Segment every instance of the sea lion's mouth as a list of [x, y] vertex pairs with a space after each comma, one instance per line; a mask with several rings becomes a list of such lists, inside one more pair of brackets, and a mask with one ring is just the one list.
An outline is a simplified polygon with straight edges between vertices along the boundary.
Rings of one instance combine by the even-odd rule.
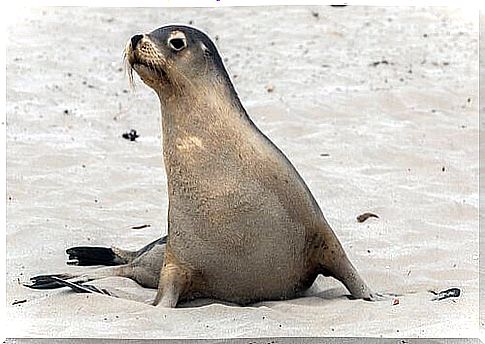
[[150, 81], [154, 81], [157, 79], [161, 81], [166, 79], [166, 73], [162, 66], [158, 63], [151, 61], [146, 61], [138, 59], [132, 59], [128, 58], [127, 60], [126, 67], [130, 83], [131, 85], [133, 82], [133, 69], [140, 76], [143, 81], [149, 81], [145, 79], [150, 79]]
[[143, 72], [151, 72], [162, 78], [166, 77], [166, 73], [162, 67], [162, 66], [156, 63], [154, 63], [150, 61], [135, 61], [131, 66], [131, 68], [138, 72], [139, 70], [143, 70]]

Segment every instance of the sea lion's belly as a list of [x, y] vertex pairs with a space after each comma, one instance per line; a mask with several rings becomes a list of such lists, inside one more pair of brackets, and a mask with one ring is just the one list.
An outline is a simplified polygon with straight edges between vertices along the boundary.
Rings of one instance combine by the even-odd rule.
[[198, 193], [191, 189], [190, 197], [181, 194], [170, 210], [170, 248], [177, 258], [192, 269], [199, 280], [194, 291], [206, 296], [241, 303], [253, 302], [264, 299], [276, 299], [293, 297], [302, 287], [307, 285], [312, 272], [307, 267], [307, 251], [306, 228], [292, 218], [276, 195], [269, 190], [265, 190], [253, 180], [247, 183], [243, 181], [223, 183], [222, 193], [217, 194], [218, 187], [214, 186], [204, 192], [204, 197], [196, 197]]

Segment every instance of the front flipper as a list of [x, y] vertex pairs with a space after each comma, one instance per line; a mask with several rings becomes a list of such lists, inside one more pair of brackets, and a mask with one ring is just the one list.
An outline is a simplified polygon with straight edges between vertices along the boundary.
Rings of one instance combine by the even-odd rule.
[[325, 240], [330, 243], [320, 252], [320, 273], [326, 276], [331, 276], [342, 282], [351, 294], [351, 298], [356, 299], [362, 299], [368, 301], [378, 301], [382, 297], [372, 291], [357, 271], [343, 250], [343, 249], [335, 236], [334, 236]]
[[[388, 293], [371, 292], [368, 298], [364, 298], [365, 301], [373, 301], [371, 302], [379, 301], [383, 301], [394, 300], [397, 296], [401, 296], [399, 294], [389, 293]], [[353, 300], [358, 299], [352, 295], [347, 295], [348, 299]]]
[[164, 259], [164, 263], [160, 273], [160, 278], [157, 293], [153, 305], [166, 308], [175, 308], [179, 300], [188, 290], [187, 290], [190, 284], [191, 276], [190, 270], [183, 266], [167, 248]]

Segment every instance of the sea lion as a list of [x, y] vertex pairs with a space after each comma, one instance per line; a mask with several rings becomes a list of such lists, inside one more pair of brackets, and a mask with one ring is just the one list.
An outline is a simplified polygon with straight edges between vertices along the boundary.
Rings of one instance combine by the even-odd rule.
[[[154, 304], [165, 307], [175, 307], [179, 301], [202, 297], [226, 301], [243, 305], [260, 301], [293, 298], [309, 288], [319, 274], [336, 278], [344, 284], [355, 299], [375, 300], [377, 295], [372, 292], [353, 266], [310, 191], [298, 172], [286, 157], [254, 124], [243, 107], [214, 44], [206, 34], [192, 27], [170, 24], [146, 34], [133, 36], [126, 45], [125, 53], [129, 71], [135, 71], [144, 83], [154, 90], [160, 100], [163, 154], [168, 184], [168, 237], [164, 245], [155, 245], [138, 257], [123, 265], [96, 270], [83, 276], [58, 277], [81, 284], [86, 280], [115, 275], [133, 278], [134, 266], [143, 271], [141, 281], [150, 280], [150, 286], [158, 288]], [[149, 253], [158, 257], [133, 264]], [[164, 264], [156, 268], [143, 268], [143, 264], [153, 265], [153, 261]], [[147, 271], [158, 276], [145, 276]], [[124, 263], [121, 254], [118, 261]]]

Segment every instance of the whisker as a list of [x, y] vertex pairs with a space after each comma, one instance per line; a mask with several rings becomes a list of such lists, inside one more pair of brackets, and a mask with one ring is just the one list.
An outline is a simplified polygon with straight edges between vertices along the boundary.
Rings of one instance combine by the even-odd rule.
[[124, 71], [128, 78], [128, 83], [131, 90], [134, 91], [135, 89], [135, 85], [133, 75], [133, 69], [131, 65], [128, 60], [128, 55], [127, 51], [129, 46], [128, 42], [123, 52], [123, 61]]
[[129, 62], [126, 59], [124, 64], [125, 68], [125, 72], [128, 78], [128, 82], [131, 90], [135, 90], [135, 84], [133, 74], [133, 69]]

